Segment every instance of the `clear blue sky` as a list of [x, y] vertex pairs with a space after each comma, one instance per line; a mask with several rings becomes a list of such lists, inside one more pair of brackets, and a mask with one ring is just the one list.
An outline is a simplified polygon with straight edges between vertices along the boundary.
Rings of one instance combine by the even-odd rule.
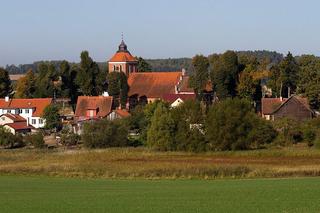
[[320, 55], [320, 1], [315, 0], [175, 0], [63, 0], [9, 0], [0, 0], [1, 5], [0, 18], [0, 65], [28, 63], [40, 60], [55, 60], [66, 59], [70, 61], [78, 61], [81, 50], [88, 50], [95, 61], [106, 61], [116, 50], [121, 38], [122, 31], [130, 51], [135, 55], [149, 58], [190, 57], [196, 54], [209, 54], [214, 52], [219, 53], [229, 49], [236, 50], [254, 50], [261, 49], [274, 50], [283, 53], [291, 50], [295, 55], [307, 53]]

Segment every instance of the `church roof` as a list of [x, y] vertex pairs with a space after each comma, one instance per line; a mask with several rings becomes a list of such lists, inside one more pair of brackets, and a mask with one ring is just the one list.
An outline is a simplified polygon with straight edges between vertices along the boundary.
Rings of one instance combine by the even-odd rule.
[[129, 96], [137, 95], [138, 97], [145, 96], [148, 98], [162, 98], [166, 94], [175, 94], [175, 88], [180, 79], [182, 75], [182, 72], [144, 72], [142, 73], [131, 73], [128, 78], [129, 92]]
[[122, 39], [121, 45], [120, 43], [119, 48], [115, 55], [108, 61], [111, 62], [135, 62], [137, 61], [135, 57], [131, 55], [132, 54], [128, 51], [127, 46], [123, 40]]

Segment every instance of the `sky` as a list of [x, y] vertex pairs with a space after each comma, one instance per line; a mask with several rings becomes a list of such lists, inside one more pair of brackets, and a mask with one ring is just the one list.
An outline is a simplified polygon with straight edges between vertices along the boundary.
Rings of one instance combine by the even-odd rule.
[[0, 66], [29, 63], [42, 60], [60, 60], [64, 59], [73, 62], [78, 62], [81, 51], [88, 50], [93, 59], [100, 62], [107, 61], [116, 51], [121, 40], [122, 33], [130, 51], [134, 55], [146, 58], [164, 58], [191, 57], [197, 54], [221, 53], [227, 50], [270, 50], [285, 53], [291, 51], [294, 55], [309, 54], [320, 55], [320, 15], [319, 11], [320, 1], [316, 0], [159, 0], [44, 0], [0, 0]]

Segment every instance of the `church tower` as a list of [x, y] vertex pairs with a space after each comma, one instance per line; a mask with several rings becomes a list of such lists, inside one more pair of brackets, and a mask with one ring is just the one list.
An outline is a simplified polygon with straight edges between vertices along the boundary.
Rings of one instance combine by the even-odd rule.
[[120, 44], [118, 50], [115, 54], [108, 62], [109, 72], [123, 72], [128, 76], [130, 73], [137, 72], [137, 62], [136, 58], [132, 56], [130, 52], [128, 51], [127, 46], [123, 40], [123, 38]]

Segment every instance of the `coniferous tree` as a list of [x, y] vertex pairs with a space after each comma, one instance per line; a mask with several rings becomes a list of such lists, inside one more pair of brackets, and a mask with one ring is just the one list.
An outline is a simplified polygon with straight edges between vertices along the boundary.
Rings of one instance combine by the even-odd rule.
[[211, 67], [211, 71], [210, 73], [211, 79], [214, 85], [214, 89], [216, 93], [216, 94], [220, 99], [224, 99], [230, 97], [235, 97], [237, 93], [236, 91], [237, 81], [238, 83], [239, 67], [238, 58], [236, 53], [232, 51], [228, 51], [223, 54], [219, 56], [216, 56], [210, 57]]
[[11, 82], [9, 76], [8, 71], [2, 68], [0, 68], [0, 98], [3, 98], [10, 95], [12, 91]]
[[209, 79], [209, 73], [208, 69], [209, 67], [209, 63], [208, 58], [202, 55], [196, 55], [192, 60], [192, 64], [194, 69], [194, 73], [193, 74], [190, 78], [190, 86], [194, 89], [196, 94], [197, 94], [199, 100], [202, 100], [203, 96], [203, 90], [204, 90]]
[[94, 62], [87, 51], [83, 51], [81, 54], [81, 60], [79, 69], [78, 74], [76, 78], [76, 82], [81, 92], [85, 95], [87, 95], [92, 96], [101, 94], [103, 92], [105, 79], [105, 73], [101, 72], [96, 62]]
[[149, 63], [146, 62], [142, 57], [138, 57], [137, 60], [138, 61], [137, 68], [139, 72], [147, 72], [152, 70], [152, 68]]

